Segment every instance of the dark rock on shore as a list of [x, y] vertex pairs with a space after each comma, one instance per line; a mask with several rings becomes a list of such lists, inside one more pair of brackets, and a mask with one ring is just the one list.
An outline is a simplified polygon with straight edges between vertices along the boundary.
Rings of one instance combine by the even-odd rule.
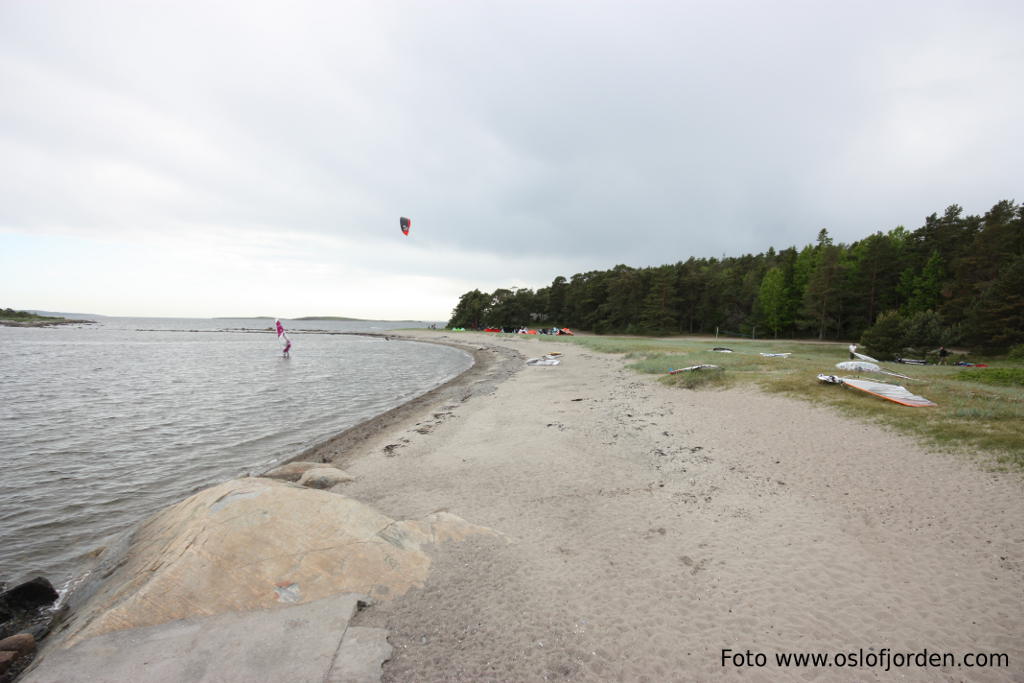
[[36, 640], [31, 634], [22, 633], [0, 640], [0, 683], [6, 683], [12, 680], [31, 663], [33, 655], [36, 649]]
[[35, 650], [36, 644], [35, 638], [31, 634], [21, 633], [0, 640], [0, 652], [8, 651], [15, 652], [21, 655], [27, 654]]
[[46, 634], [53, 616], [49, 608], [58, 599], [59, 595], [50, 582], [42, 577], [38, 577], [0, 593], [0, 640], [18, 633], [30, 633], [37, 639]]
[[22, 611], [34, 609], [51, 604], [58, 599], [59, 594], [48, 580], [42, 577], [37, 577], [0, 594], [0, 610], [9, 611], [9, 610]]
[[0, 593], [0, 683], [7, 683], [14, 680], [33, 660], [37, 641], [46, 636], [56, 615], [51, 608], [60, 595], [46, 578], [37, 577]]

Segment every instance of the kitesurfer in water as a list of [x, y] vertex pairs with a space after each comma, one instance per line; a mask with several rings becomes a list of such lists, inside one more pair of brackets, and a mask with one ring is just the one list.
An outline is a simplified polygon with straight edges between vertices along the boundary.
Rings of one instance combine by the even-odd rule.
[[278, 340], [282, 346], [282, 358], [290, 358], [290, 351], [292, 343], [279, 319], [275, 320], [275, 324]]

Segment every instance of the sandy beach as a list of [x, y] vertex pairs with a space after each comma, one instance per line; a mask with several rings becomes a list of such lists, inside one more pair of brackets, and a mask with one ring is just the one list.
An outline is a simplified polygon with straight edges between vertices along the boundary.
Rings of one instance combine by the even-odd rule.
[[[483, 537], [436, 546], [427, 584], [393, 600], [382, 600], [356, 617], [359, 625], [388, 628], [395, 653], [384, 668], [384, 680], [702, 680], [724, 677], [748, 680], [1024, 680], [1024, 492], [1019, 475], [987, 471], [969, 456], [926, 451], [910, 439], [801, 401], [744, 390], [691, 391], [669, 388], [625, 369], [623, 359], [541, 339], [417, 331], [404, 336], [476, 347], [480, 365], [461, 379], [357, 435], [324, 445], [316, 455], [341, 465], [358, 480], [335, 488], [395, 518], [416, 518], [442, 509], [501, 532], [502, 539]], [[879, 658], [875, 668], [780, 666], [779, 653], [827, 653]], [[885, 669], [886, 654], [924, 652], [955, 655], [955, 667]], [[1006, 653], [1008, 668], [963, 668], [964, 655]], [[565, 353], [559, 367], [525, 367], [522, 359], [555, 350]]]
[[[26, 683], [108, 680], [265, 680], [528, 681], [878, 680], [1024, 681], [1024, 481], [1019, 473], [988, 471], [984, 457], [930, 451], [904, 436], [844, 417], [828, 408], [751, 389], [684, 390], [627, 370], [625, 358], [543, 338], [415, 330], [400, 333], [406, 339], [459, 346], [475, 355], [474, 367], [429, 393], [324, 442], [281, 469], [212, 486], [148, 518], [118, 547], [104, 553], [94, 582], [46, 644]], [[525, 359], [556, 350], [563, 354], [558, 366], [526, 366]], [[289, 467], [304, 473], [297, 483], [279, 480]]]

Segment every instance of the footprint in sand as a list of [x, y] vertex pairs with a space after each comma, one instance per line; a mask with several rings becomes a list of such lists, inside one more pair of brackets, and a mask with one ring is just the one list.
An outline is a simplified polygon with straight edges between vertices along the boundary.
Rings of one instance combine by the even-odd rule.
[[679, 559], [683, 564], [691, 569], [691, 575], [695, 575], [700, 572], [705, 570], [709, 560], [706, 558], [696, 562], [688, 556], [684, 555]]

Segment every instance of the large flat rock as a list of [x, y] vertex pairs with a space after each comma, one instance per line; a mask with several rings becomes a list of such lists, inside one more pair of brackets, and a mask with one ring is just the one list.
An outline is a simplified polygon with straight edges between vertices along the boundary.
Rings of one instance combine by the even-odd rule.
[[122, 562], [85, 604], [78, 608], [57, 637], [62, 648], [113, 631], [140, 628], [177, 620], [241, 611], [266, 609], [286, 603], [300, 604], [343, 593], [358, 593], [382, 600], [395, 597], [425, 582], [431, 561], [426, 546], [493, 530], [471, 525], [455, 515], [437, 512], [420, 520], [396, 521], [355, 500], [341, 495], [262, 478], [246, 478], [227, 482], [200, 492], [150, 518], [139, 527]]
[[184, 619], [148, 627], [112, 632], [83, 641], [72, 648], [51, 652], [20, 680], [24, 683], [134, 682], [139, 683], [272, 681], [307, 682], [337, 681], [358, 682], [380, 681], [382, 664], [392, 653], [380, 629], [348, 628], [348, 624], [363, 596], [345, 594], [301, 605], [247, 612], [230, 612], [214, 616]]

